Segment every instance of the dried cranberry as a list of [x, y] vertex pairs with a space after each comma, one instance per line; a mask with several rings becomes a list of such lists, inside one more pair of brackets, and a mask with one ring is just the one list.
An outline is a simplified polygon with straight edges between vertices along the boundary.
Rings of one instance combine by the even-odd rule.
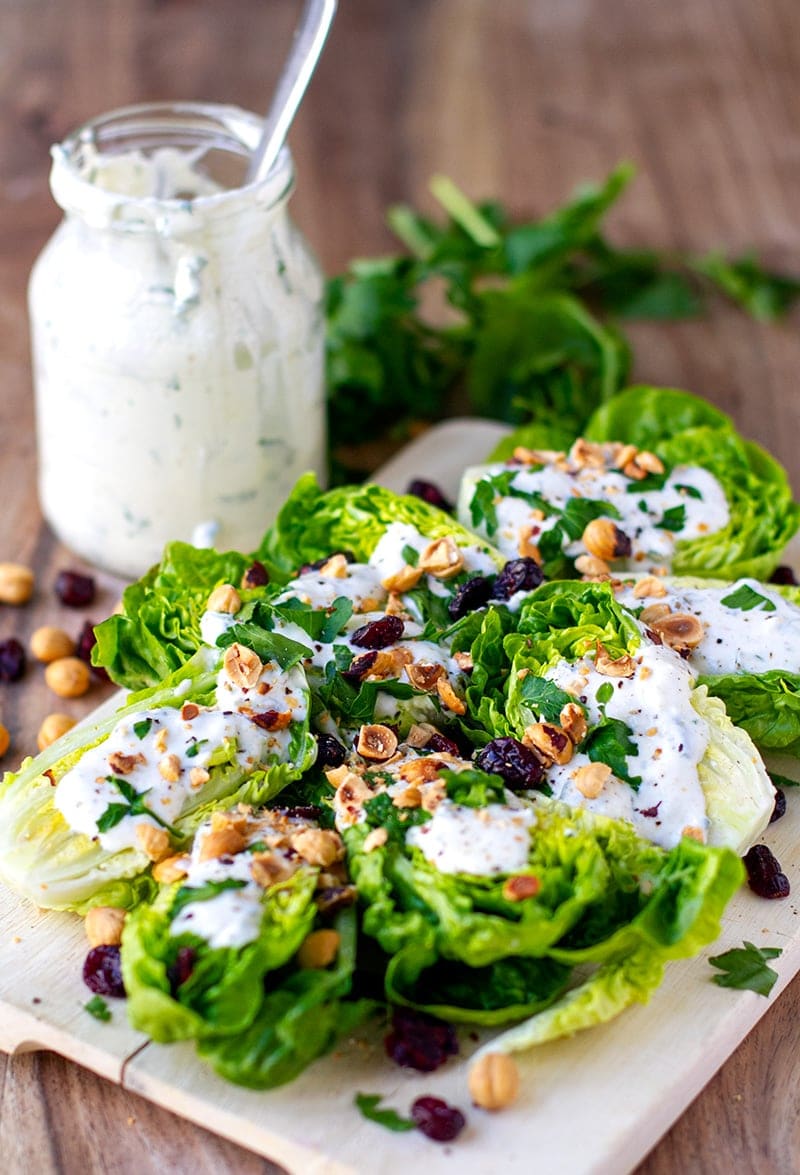
[[786, 796], [782, 789], [776, 788], [775, 802], [772, 814], [770, 819], [770, 823], [775, 822], [785, 815], [786, 809]]
[[342, 670], [341, 676], [352, 684], [358, 684], [370, 671], [376, 662], [378, 655], [377, 649], [363, 654], [352, 661], [348, 669]]
[[424, 1072], [432, 1072], [441, 1066], [448, 1058], [458, 1053], [458, 1041], [455, 1031], [451, 1026], [428, 1015], [409, 1009], [398, 1009], [394, 1011], [391, 1032], [386, 1035], [384, 1043], [387, 1055], [398, 1065]]
[[464, 1116], [457, 1108], [449, 1105], [444, 1100], [430, 1096], [423, 1096], [415, 1100], [411, 1108], [411, 1116], [421, 1132], [431, 1139], [438, 1142], [448, 1142], [454, 1140], [464, 1127], [466, 1123]]
[[758, 896], [769, 899], [778, 899], [787, 897], [790, 892], [790, 884], [777, 859], [766, 845], [754, 845], [745, 856], [744, 861], [747, 872], [749, 886]]
[[55, 593], [61, 602], [70, 607], [85, 607], [94, 601], [96, 593], [95, 579], [91, 576], [68, 570], [63, 570], [58, 573], [55, 583]]
[[422, 479], [413, 479], [409, 484], [406, 491], [407, 494], [418, 497], [429, 504], [449, 513], [453, 512], [454, 507], [435, 483]]
[[513, 737], [506, 736], [491, 740], [480, 752], [476, 758], [476, 765], [483, 771], [501, 776], [508, 787], [513, 790], [517, 789], [534, 788], [544, 779], [544, 768], [538, 756], [530, 749]]
[[316, 805], [293, 805], [295, 806], [280, 807], [273, 810], [288, 818], [311, 820], [318, 821], [322, 815], [322, 809]]
[[323, 768], [329, 767], [334, 768], [343, 764], [346, 756], [346, 748], [332, 735], [322, 733], [317, 735], [317, 756], [316, 765]]
[[122, 998], [126, 995], [122, 978], [119, 945], [101, 945], [93, 948], [87, 954], [83, 969], [83, 981], [92, 992], [101, 995]]
[[540, 564], [530, 557], [522, 557], [507, 562], [495, 580], [491, 594], [491, 599], [507, 600], [520, 591], [531, 591], [540, 585], [545, 578]]
[[315, 903], [320, 914], [326, 916], [331, 916], [341, 910], [355, 904], [358, 894], [357, 887], [350, 885], [323, 887], [315, 892]]
[[399, 616], [387, 615], [358, 629], [351, 635], [351, 643], [356, 646], [374, 650], [383, 649], [401, 638], [404, 631], [404, 622]]
[[781, 565], [776, 568], [768, 582], [778, 585], [783, 585], [798, 586], [798, 581], [792, 567], [785, 565]]
[[110, 681], [109, 675], [104, 668], [93, 665], [91, 661], [91, 653], [97, 641], [94, 623], [87, 619], [80, 632], [76, 644], [76, 653], [79, 658], [89, 664], [93, 675], [98, 679], [104, 681]]
[[458, 745], [452, 740], [436, 730], [430, 737], [428, 741], [425, 745], [425, 749], [442, 754], [447, 753], [457, 757], [461, 756], [461, 751]]
[[252, 589], [268, 585], [270, 581], [269, 573], [264, 565], [259, 561], [255, 561], [246, 570], [243, 575], [241, 586], [245, 589]]
[[448, 605], [448, 611], [451, 618], [456, 621], [471, 612], [486, 606], [492, 595], [492, 590], [495, 582], [493, 578], [478, 575], [473, 577], [458, 587]]
[[0, 642], [0, 681], [9, 682], [15, 682], [21, 678], [26, 668], [26, 657], [24, 648], [19, 641], [14, 638], [9, 638]]
[[279, 727], [285, 714], [273, 709], [258, 713], [254, 713], [250, 714], [250, 719], [255, 725], [264, 730], [271, 731]]
[[196, 958], [196, 950], [191, 947], [183, 947], [178, 950], [175, 962], [167, 968], [167, 975], [173, 996], [177, 993], [178, 988], [184, 984], [192, 975]]
[[343, 555], [347, 563], [352, 563], [356, 561], [355, 555], [352, 551], [345, 549], [332, 551], [327, 555], [313, 562], [302, 565], [297, 573], [300, 575], [320, 570], [328, 561], [336, 555]]

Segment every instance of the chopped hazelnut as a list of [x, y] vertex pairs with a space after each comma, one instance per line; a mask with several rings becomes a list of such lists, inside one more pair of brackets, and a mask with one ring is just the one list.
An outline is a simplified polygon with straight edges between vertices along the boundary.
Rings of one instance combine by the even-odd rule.
[[640, 622], [646, 626], [652, 626], [653, 623], [662, 619], [671, 614], [671, 608], [669, 604], [665, 602], [651, 604], [645, 607], [639, 615]]
[[344, 846], [339, 834], [332, 830], [307, 828], [302, 830], [291, 837], [291, 846], [309, 865], [327, 867], [344, 857]]
[[210, 775], [209, 771], [201, 767], [192, 767], [189, 772], [190, 785], [192, 789], [197, 789], [203, 786], [210, 779]]
[[329, 558], [319, 569], [319, 575], [334, 578], [346, 578], [348, 573], [348, 563], [346, 557], [341, 553], [336, 553]]
[[419, 557], [418, 567], [424, 573], [428, 573], [439, 579], [446, 580], [458, 574], [464, 568], [464, 556], [452, 535], [447, 535], [429, 543]]
[[635, 660], [628, 654], [623, 654], [618, 658], [614, 659], [610, 657], [604, 646], [598, 641], [596, 645], [596, 652], [595, 665], [597, 672], [605, 676], [627, 678], [633, 676], [636, 670]]
[[637, 466], [649, 474], [661, 475], [666, 471], [663, 462], [653, 453], [649, 451], [643, 450], [638, 452], [634, 459]]
[[701, 843], [705, 843], [705, 835], [702, 829], [696, 826], [687, 825], [683, 827], [681, 833], [682, 837], [690, 838]]
[[573, 465], [579, 468], [587, 468], [604, 469], [606, 464], [603, 448], [600, 444], [589, 442], [582, 438], [578, 438], [573, 444], [569, 452], [568, 456]]
[[676, 650], [697, 648], [705, 636], [705, 629], [702, 622], [697, 616], [687, 613], [672, 613], [671, 615], [660, 618], [650, 623], [650, 627], [657, 633], [663, 643]]
[[140, 753], [132, 754], [126, 754], [119, 751], [110, 753], [108, 761], [110, 769], [114, 774], [124, 776], [131, 774], [137, 766], [145, 764], [146, 760], [144, 755]]
[[537, 895], [541, 887], [538, 877], [524, 874], [510, 877], [505, 881], [502, 890], [503, 897], [508, 901], [514, 902], [523, 900]]
[[401, 809], [410, 808], [417, 808], [421, 806], [422, 800], [422, 794], [418, 786], [412, 785], [400, 792], [393, 795], [392, 802], [394, 806]]
[[198, 717], [200, 710], [196, 704], [191, 702], [184, 704], [181, 710], [181, 719], [186, 722], [191, 721]]
[[575, 569], [583, 576], [587, 576], [596, 579], [604, 578], [610, 576], [610, 567], [604, 560], [592, 555], [580, 555], [575, 560]]
[[466, 706], [462, 699], [456, 694], [449, 680], [445, 677], [440, 677], [436, 682], [436, 690], [443, 705], [452, 712], [458, 715], [462, 715], [466, 713]]
[[557, 763], [561, 765], [566, 764], [572, 758], [574, 747], [566, 732], [559, 727], [548, 723], [534, 723], [525, 728], [522, 740], [523, 744], [535, 751], [544, 764]]
[[570, 702], [563, 707], [559, 716], [560, 725], [575, 746], [580, 744], [586, 736], [588, 727], [583, 709], [579, 704]]
[[574, 776], [575, 785], [578, 791], [588, 799], [593, 799], [598, 797], [612, 774], [612, 770], [607, 764], [596, 762], [578, 768]]
[[210, 831], [202, 838], [197, 859], [201, 862], [229, 855], [235, 855], [243, 850], [246, 846], [246, 839], [242, 832], [231, 824], [224, 827]]
[[454, 654], [453, 658], [459, 669], [466, 673], [471, 672], [474, 668], [474, 664], [472, 654], [466, 651], [461, 651]]
[[237, 642], [228, 647], [224, 655], [223, 664], [228, 677], [236, 684], [243, 688], [251, 688], [256, 685], [263, 669], [263, 665], [260, 659], [253, 651]]
[[118, 945], [121, 941], [123, 925], [126, 917], [126, 910], [114, 907], [98, 906], [92, 908], [87, 912], [84, 925], [87, 939], [91, 947], [106, 945]]
[[332, 929], [320, 929], [310, 933], [299, 948], [297, 955], [297, 960], [300, 967], [304, 969], [322, 969], [330, 965], [335, 959], [338, 952], [340, 941], [340, 936], [338, 932]]
[[172, 850], [169, 835], [166, 829], [147, 823], [139, 823], [136, 827], [136, 837], [142, 850], [151, 861], [158, 862], [170, 856]]
[[250, 869], [251, 875], [256, 883], [263, 888], [267, 889], [276, 884], [287, 880], [297, 871], [298, 865], [290, 861], [280, 853], [253, 853]]
[[382, 846], [387, 842], [388, 837], [387, 828], [379, 827], [371, 830], [364, 840], [362, 848], [365, 853], [369, 853]]
[[207, 602], [208, 611], [230, 614], [236, 614], [242, 608], [242, 600], [237, 590], [233, 585], [225, 583], [217, 586], [211, 593]]
[[408, 746], [416, 749], [420, 749], [427, 746], [432, 736], [438, 733], [437, 728], [430, 724], [425, 723], [412, 725], [405, 740]]
[[638, 599], [650, 597], [660, 598], [666, 596], [666, 589], [662, 581], [654, 576], [648, 575], [636, 581], [632, 590], [633, 597]]
[[382, 581], [382, 587], [391, 593], [401, 593], [412, 589], [418, 584], [423, 574], [422, 568], [418, 566], [404, 565], [400, 570]]
[[179, 757], [175, 753], [171, 753], [164, 756], [159, 760], [158, 767], [159, 772], [163, 779], [168, 782], [176, 782], [180, 777], [182, 768]]
[[9, 748], [11, 740], [9, 730], [0, 722], [0, 758], [5, 755]]
[[363, 725], [360, 729], [356, 749], [361, 756], [367, 759], [378, 761], [385, 761], [392, 757], [397, 750], [398, 742], [397, 736], [390, 728], [380, 724]]
[[188, 875], [189, 857], [184, 853], [167, 857], [158, 862], [153, 866], [152, 873], [154, 880], [161, 884], [171, 884]]
[[445, 673], [444, 667], [440, 664], [425, 662], [415, 662], [406, 666], [406, 673], [410, 683], [414, 688], [430, 692], [436, 688], [436, 683]]

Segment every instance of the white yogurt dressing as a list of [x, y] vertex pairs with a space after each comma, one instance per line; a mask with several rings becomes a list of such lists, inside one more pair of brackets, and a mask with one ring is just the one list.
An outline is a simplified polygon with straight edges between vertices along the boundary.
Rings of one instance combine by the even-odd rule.
[[549, 767], [546, 777], [555, 798], [571, 805], [632, 823], [638, 834], [666, 848], [676, 845], [687, 827], [707, 832], [706, 806], [697, 768], [709, 744], [706, 724], [691, 703], [693, 676], [676, 652], [644, 639], [634, 658], [637, 670], [631, 678], [612, 678], [598, 673], [590, 656], [573, 663], [561, 661], [544, 675], [585, 704], [590, 729], [601, 720], [602, 708], [596, 697], [598, 689], [611, 683], [614, 695], [604, 706], [607, 717], [620, 719], [628, 726], [639, 753], [626, 757], [628, 775], [642, 777], [637, 791], [628, 783], [611, 776], [596, 799], [588, 799], [576, 788], [575, 771], [591, 762], [586, 752], [576, 752], [567, 764]]
[[[267, 732], [252, 722], [248, 714], [271, 711], [292, 712], [292, 722], [303, 722], [307, 711], [304, 674], [295, 668], [284, 674], [275, 664], [265, 665], [258, 686], [246, 691], [230, 680], [223, 666], [217, 680], [216, 708], [200, 708], [196, 717], [184, 719], [181, 709], [163, 707], [123, 717], [106, 740], [85, 752], [76, 765], [60, 779], [53, 803], [73, 830], [98, 840], [104, 850], [112, 852], [139, 847], [136, 830], [142, 823], [157, 827], [159, 822], [146, 814], [127, 815], [106, 832], [98, 832], [98, 821], [111, 805], [125, 802], [120, 790], [108, 777], [122, 778], [141, 795], [147, 793], [146, 806], [167, 824], [173, 825], [202, 792], [205, 781], [191, 778], [193, 769], [212, 770], [211, 759], [228, 743], [231, 749], [230, 761], [246, 772], [285, 758], [292, 738], [291, 727]], [[158, 764], [167, 756], [177, 756], [178, 780], [164, 779]], [[136, 762], [122, 770], [112, 765], [114, 755], [133, 756]]]
[[388, 594], [382, 586], [377, 571], [368, 564], [349, 563], [343, 576], [323, 575], [316, 571], [303, 573], [292, 580], [275, 600], [277, 604], [295, 598], [317, 610], [330, 607], [338, 597], [343, 597], [353, 601], [354, 612], [373, 611], [387, 599]]
[[[641, 570], [648, 560], [660, 565], [669, 564], [678, 540], [690, 540], [717, 532], [728, 524], [730, 515], [726, 497], [718, 481], [706, 469], [690, 466], [677, 466], [670, 473], [661, 489], [639, 490], [636, 483], [615, 470], [586, 467], [569, 471], [546, 465], [538, 469], [519, 468], [510, 485], [521, 492], [537, 494], [559, 512], [571, 499], [608, 500], [621, 515], [612, 521], [631, 539], [632, 551], [630, 558], [614, 560], [614, 566]], [[535, 545], [538, 538], [557, 523], [556, 515], [538, 521], [533, 514], [535, 507], [520, 498], [509, 496], [496, 500], [497, 533], [487, 536], [510, 558], [517, 557], [523, 532]], [[465, 475], [471, 502], [476, 482], [509, 470], [504, 463], [471, 468]], [[682, 506], [686, 512], [683, 526], [673, 531], [658, 526], [668, 509]], [[587, 551], [579, 539], [564, 546], [565, 552], [573, 558]]]
[[[617, 600], [626, 607], [637, 610], [652, 603], [668, 603], [673, 612], [694, 614], [704, 623], [705, 635], [699, 646], [691, 650], [688, 660], [698, 675], [750, 673], [757, 674], [780, 669], [800, 674], [800, 609], [773, 590], [753, 579], [742, 579], [723, 587], [674, 587], [665, 582], [666, 595], [651, 599], [635, 598], [631, 587], [626, 586], [616, 594]], [[744, 585], [767, 602], [745, 610], [723, 604], [723, 600], [732, 596]]]
[[521, 804], [511, 792], [506, 792], [506, 804], [490, 804], [482, 808], [463, 806], [446, 799], [437, 806], [430, 820], [410, 828], [406, 838], [407, 843], [418, 848], [429, 862], [442, 872], [489, 876], [514, 872], [524, 867], [528, 862], [531, 839], [530, 829], [536, 820], [535, 811]]
[[[68, 215], [36, 263], [30, 288], [40, 465], [40, 495], [45, 513], [67, 545], [91, 561], [125, 575], [137, 576], [158, 559], [166, 541], [211, 533], [218, 548], [252, 549], [300, 474], [311, 468], [325, 475], [322, 275], [285, 211], [292, 180], [291, 159], [285, 152], [264, 184], [229, 191], [204, 175], [198, 161], [208, 147], [99, 155], [87, 135], [54, 150], [52, 191]], [[227, 112], [245, 139], [259, 133], [254, 119]]]
[[253, 880], [251, 872], [251, 855], [245, 851], [232, 856], [212, 859], [202, 862], [192, 860], [184, 885], [198, 888], [209, 881], [241, 880], [245, 882], [245, 886], [223, 890], [210, 899], [187, 903], [171, 923], [170, 935], [177, 936], [183, 933], [192, 933], [206, 940], [212, 948], [241, 947], [258, 938], [263, 912], [262, 903], [265, 891]]

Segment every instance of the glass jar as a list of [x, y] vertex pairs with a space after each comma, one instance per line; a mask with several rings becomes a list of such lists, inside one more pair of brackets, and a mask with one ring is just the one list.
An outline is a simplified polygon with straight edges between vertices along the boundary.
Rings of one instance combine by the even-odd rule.
[[54, 149], [51, 188], [66, 216], [36, 262], [29, 288], [39, 457], [39, 491], [44, 514], [60, 538], [80, 556], [119, 575], [138, 576], [160, 558], [164, 543], [175, 538], [221, 549], [253, 550], [298, 476], [308, 469], [324, 475], [325, 446], [323, 282], [321, 272], [286, 210], [293, 183], [293, 164], [285, 148], [265, 181], [244, 186], [244, 172], [261, 130], [261, 118], [233, 107], [184, 103], [131, 106], [92, 120]]

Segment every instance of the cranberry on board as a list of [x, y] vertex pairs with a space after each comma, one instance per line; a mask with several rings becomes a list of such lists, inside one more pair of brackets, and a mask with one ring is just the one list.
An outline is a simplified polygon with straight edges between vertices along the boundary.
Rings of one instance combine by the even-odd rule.
[[23, 676], [26, 665], [26, 656], [24, 648], [19, 641], [12, 637], [0, 642], [0, 681], [7, 682], [15, 682]]
[[86, 607], [94, 601], [96, 593], [95, 581], [92, 576], [70, 570], [63, 570], [58, 573], [55, 583], [55, 593], [61, 602], [70, 607]]
[[83, 970], [83, 981], [93, 993], [103, 996], [122, 998], [126, 995], [122, 977], [119, 945], [101, 945], [91, 948], [85, 959]]
[[436, 1142], [448, 1142], [454, 1140], [466, 1124], [464, 1116], [458, 1108], [451, 1106], [443, 1100], [432, 1096], [421, 1096], [412, 1104], [411, 1117], [423, 1134]]
[[752, 847], [744, 857], [744, 862], [747, 873], [749, 888], [760, 897], [768, 899], [782, 899], [790, 894], [790, 884], [777, 859], [766, 845], [760, 844]]

